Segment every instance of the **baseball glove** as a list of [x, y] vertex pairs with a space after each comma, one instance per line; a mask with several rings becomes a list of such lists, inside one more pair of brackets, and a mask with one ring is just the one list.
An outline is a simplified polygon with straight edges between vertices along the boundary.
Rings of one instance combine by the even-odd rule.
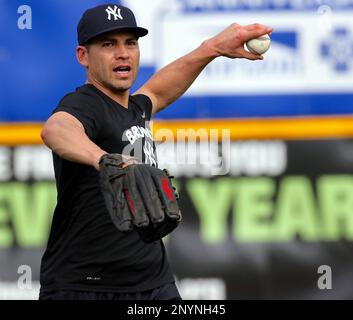
[[151, 242], [162, 238], [174, 230], [178, 225], [181, 220], [181, 214], [178, 203], [178, 195], [172, 183], [172, 178], [166, 170], [162, 170], [146, 164], [139, 163], [133, 160], [125, 158], [119, 154], [106, 154], [101, 157], [99, 164], [100, 166], [100, 172], [99, 176], [101, 189], [104, 197], [106, 206], [114, 224], [120, 232], [130, 232], [135, 228], [144, 242]]

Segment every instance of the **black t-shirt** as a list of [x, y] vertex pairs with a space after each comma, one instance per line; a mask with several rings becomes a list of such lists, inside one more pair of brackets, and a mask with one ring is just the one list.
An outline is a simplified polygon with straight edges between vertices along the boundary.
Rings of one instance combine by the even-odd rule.
[[[40, 280], [42, 291], [58, 290], [81, 290], [123, 292], [138, 292], [154, 288], [174, 280], [167, 261], [165, 248], [161, 240], [148, 244], [141, 241], [136, 231], [126, 234], [119, 232], [114, 225], [106, 209], [98, 181], [99, 174], [93, 167], [67, 161], [53, 153], [54, 166], [58, 195], [57, 204], [54, 214], [47, 247], [42, 259]], [[132, 149], [131, 154], [152, 165], [156, 165], [155, 150], [148, 122], [151, 118], [152, 104], [150, 99], [144, 95], [130, 96], [128, 110], [117, 103], [91, 84], [86, 84], [63, 98], [54, 112], [65, 111], [76, 117], [83, 125], [89, 138], [101, 148], [109, 153], [122, 153]]]

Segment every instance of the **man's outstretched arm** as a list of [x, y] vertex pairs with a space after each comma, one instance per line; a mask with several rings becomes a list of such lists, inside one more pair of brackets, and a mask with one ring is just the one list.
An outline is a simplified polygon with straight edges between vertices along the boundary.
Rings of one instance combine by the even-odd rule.
[[69, 113], [61, 111], [53, 114], [47, 121], [41, 133], [41, 137], [46, 146], [47, 146], [54, 152], [61, 157], [69, 161], [75, 162], [92, 166], [99, 170], [99, 160], [102, 155], [107, 153], [92, 142], [86, 134], [82, 123]]
[[213, 60], [218, 57], [222, 56], [230, 58], [245, 58], [251, 60], [260, 60], [264, 58], [260, 55], [251, 53], [244, 49], [244, 43], [249, 40], [272, 32], [272, 28], [258, 24], [254, 24], [246, 26], [241, 26], [237, 24], [233, 24], [217, 35], [205, 41], [196, 49], [166, 66], [160, 70], [144, 85], [135, 94], [144, 94], [150, 97], [153, 105], [152, 114], [157, 113], [176, 100], [187, 90], [206, 66]]

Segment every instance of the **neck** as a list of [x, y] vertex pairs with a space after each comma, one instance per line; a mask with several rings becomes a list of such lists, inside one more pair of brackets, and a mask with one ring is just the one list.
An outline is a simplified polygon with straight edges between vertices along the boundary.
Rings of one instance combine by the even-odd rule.
[[95, 85], [94, 86], [112, 99], [122, 106], [126, 108], [128, 108], [129, 96], [129, 90], [124, 91], [120, 92], [115, 92], [108, 88], [103, 85], [97, 81], [96, 81], [93, 79], [87, 78], [89, 79], [85, 82], [93, 85]]

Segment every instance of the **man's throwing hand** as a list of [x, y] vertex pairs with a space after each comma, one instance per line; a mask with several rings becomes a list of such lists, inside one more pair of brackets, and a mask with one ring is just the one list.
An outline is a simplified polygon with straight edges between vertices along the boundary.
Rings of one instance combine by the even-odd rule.
[[272, 28], [257, 23], [249, 25], [244, 26], [234, 23], [228, 27], [224, 30], [212, 38], [207, 41], [207, 43], [211, 49], [215, 51], [218, 56], [222, 56], [230, 58], [245, 58], [251, 60], [261, 60], [263, 59], [262, 55], [249, 52], [244, 49], [244, 44], [249, 40], [254, 39], [266, 34], [270, 34], [273, 30]]

